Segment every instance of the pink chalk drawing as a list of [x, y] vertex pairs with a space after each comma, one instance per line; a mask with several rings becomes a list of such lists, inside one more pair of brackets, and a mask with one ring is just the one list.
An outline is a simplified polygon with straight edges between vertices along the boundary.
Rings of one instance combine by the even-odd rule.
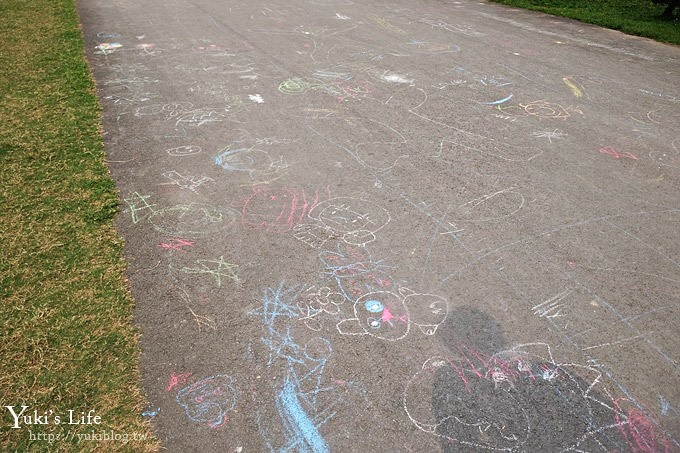
[[616, 149], [612, 147], [600, 147], [599, 152], [603, 154], [607, 154], [619, 160], [621, 157], [626, 157], [633, 160], [640, 160], [636, 156], [629, 152], [623, 152]]
[[190, 247], [194, 245], [194, 242], [192, 241], [179, 238], [171, 238], [165, 242], [158, 244], [159, 247], [166, 249], [176, 250], [184, 252], [183, 247]]
[[224, 426], [229, 420], [227, 414], [236, 407], [237, 395], [233, 378], [227, 375], [214, 375], [201, 380], [180, 389], [176, 397], [176, 401], [185, 411], [188, 418], [197, 423], [203, 423], [214, 429]]
[[303, 189], [285, 188], [277, 190], [259, 186], [253, 189], [253, 193], [244, 200], [242, 211], [242, 224], [247, 226], [272, 232], [286, 232], [291, 230], [298, 224], [304, 221], [309, 213], [320, 201], [319, 190], [315, 191], [313, 197], [307, 195]]
[[166, 391], [171, 391], [175, 386], [180, 385], [184, 385], [186, 382], [188, 377], [189, 377], [193, 374], [188, 372], [189, 373], [182, 373], [178, 375], [177, 375], [173, 373], [171, 375], [167, 386]]
[[[620, 397], [614, 401], [615, 412], [617, 425], [620, 432], [630, 447], [632, 452], [639, 453], [670, 452], [671, 448], [670, 443], [663, 430], [660, 423], [657, 419], [652, 419], [646, 415], [641, 409], [635, 406], [629, 401]], [[625, 408], [622, 406], [630, 406]]]

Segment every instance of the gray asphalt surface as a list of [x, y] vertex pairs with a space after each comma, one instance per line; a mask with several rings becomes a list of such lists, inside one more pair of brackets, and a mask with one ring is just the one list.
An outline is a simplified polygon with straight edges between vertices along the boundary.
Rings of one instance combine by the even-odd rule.
[[121, 193], [120, 231], [125, 240], [138, 323], [141, 327], [143, 384], [156, 432], [167, 451], [603, 451], [680, 451], [680, 176], [680, 49], [563, 19], [475, 1], [410, 1], [292, 0], [288, 2], [81, 0], [79, 6], [88, 52], [103, 107], [103, 129], [110, 169]]

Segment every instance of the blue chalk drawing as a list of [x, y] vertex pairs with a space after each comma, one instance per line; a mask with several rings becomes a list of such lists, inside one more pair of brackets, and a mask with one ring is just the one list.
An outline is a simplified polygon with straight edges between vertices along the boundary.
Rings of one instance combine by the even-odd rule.
[[314, 422], [306, 413], [298, 396], [299, 388], [297, 388], [290, 377], [287, 377], [282, 388], [277, 397], [276, 405], [280, 416], [284, 423], [285, 428], [289, 437], [294, 439], [294, 443], [290, 447], [295, 447], [300, 451], [324, 452], [329, 451], [329, 447], [319, 432]]

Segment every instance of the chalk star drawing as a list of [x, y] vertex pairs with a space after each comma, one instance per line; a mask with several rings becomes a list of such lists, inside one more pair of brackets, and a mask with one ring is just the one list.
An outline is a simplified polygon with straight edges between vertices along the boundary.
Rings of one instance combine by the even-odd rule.
[[541, 131], [535, 132], [531, 135], [534, 137], [541, 138], [548, 138], [549, 141], [552, 145], [552, 139], [558, 139], [566, 136], [568, 135], [564, 132], [558, 129], [554, 129], [553, 131]]
[[123, 212], [129, 212], [131, 215], [133, 224], [138, 223], [141, 219], [138, 213], [147, 209], [153, 213], [154, 211], [153, 207], [156, 204], [151, 204], [147, 201], [152, 195], [142, 195], [135, 191], [129, 198], [125, 198], [124, 201], [128, 204], [128, 208]]
[[211, 274], [215, 279], [218, 287], [221, 287], [222, 281], [222, 276], [237, 283], [239, 282], [239, 278], [235, 271], [238, 265], [232, 264], [225, 261], [222, 255], [219, 259], [213, 260], [204, 260], [200, 259], [195, 262], [201, 266], [200, 268], [192, 268], [186, 267], [182, 268], [182, 272], [193, 274]]

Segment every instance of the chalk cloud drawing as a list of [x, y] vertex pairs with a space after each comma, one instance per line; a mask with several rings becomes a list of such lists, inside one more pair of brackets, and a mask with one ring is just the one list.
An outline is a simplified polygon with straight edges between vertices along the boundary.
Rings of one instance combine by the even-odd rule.
[[226, 375], [216, 375], [205, 378], [179, 390], [176, 396], [176, 401], [185, 411], [188, 418], [197, 423], [203, 423], [212, 428], [218, 428], [225, 425], [228, 421], [227, 414], [236, 407], [237, 397], [233, 377]]

